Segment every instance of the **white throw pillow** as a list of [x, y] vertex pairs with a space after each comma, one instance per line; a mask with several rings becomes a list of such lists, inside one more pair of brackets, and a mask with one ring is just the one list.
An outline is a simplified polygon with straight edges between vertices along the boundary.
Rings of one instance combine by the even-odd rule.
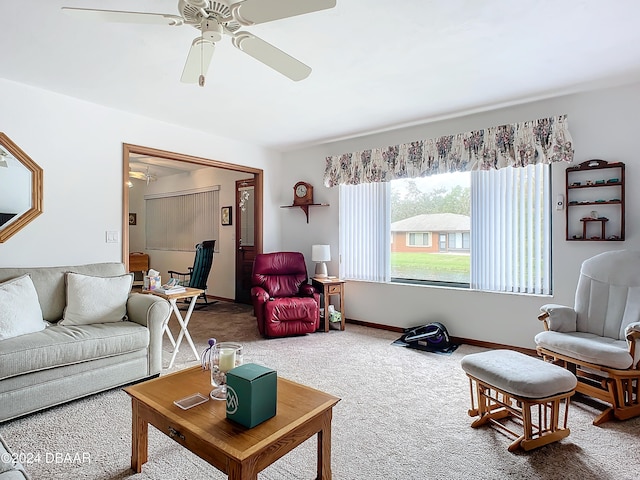
[[69, 272], [66, 275], [66, 285], [67, 301], [62, 320], [58, 325], [81, 325], [116, 322], [126, 320], [126, 305], [133, 281], [133, 274], [128, 274], [112, 277], [98, 277]]
[[30, 276], [26, 274], [21, 276], [0, 284], [0, 340], [14, 337], [43, 330], [46, 326], [35, 287]]

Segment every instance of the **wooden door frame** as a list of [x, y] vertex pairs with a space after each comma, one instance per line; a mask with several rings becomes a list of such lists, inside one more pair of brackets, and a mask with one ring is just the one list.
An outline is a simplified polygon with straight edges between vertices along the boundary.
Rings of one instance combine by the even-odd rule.
[[129, 159], [131, 154], [138, 154], [182, 162], [240, 172], [254, 175], [255, 183], [255, 247], [257, 253], [262, 253], [263, 245], [263, 181], [264, 173], [262, 169], [245, 166], [183, 154], [137, 145], [123, 143], [123, 149], [122, 210], [122, 262], [128, 272], [129, 266], [129, 189], [127, 183], [129, 179]]

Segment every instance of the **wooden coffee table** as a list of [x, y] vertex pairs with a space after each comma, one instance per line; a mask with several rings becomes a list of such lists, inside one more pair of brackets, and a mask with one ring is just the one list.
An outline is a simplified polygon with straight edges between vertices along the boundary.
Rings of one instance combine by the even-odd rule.
[[234, 480], [256, 480], [258, 473], [296, 447], [316, 434], [318, 440], [317, 457], [317, 480], [328, 480], [332, 479], [331, 466], [331, 430], [332, 408], [341, 399], [320, 391], [279, 377], [277, 386], [278, 396], [276, 416], [250, 429], [226, 419], [226, 402], [211, 400], [188, 410], [183, 410], [173, 404], [174, 401], [198, 392], [208, 395], [211, 390], [210, 373], [197, 366], [124, 388], [132, 399], [132, 447], [131, 468], [139, 474], [148, 457], [148, 424], [152, 425], [186, 448], [211, 464]]

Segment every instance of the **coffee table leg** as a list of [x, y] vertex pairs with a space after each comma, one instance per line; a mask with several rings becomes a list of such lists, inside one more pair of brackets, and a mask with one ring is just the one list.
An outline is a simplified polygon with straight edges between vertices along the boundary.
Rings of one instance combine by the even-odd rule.
[[132, 398], [132, 445], [131, 468], [137, 473], [141, 473], [142, 465], [147, 462], [148, 456], [148, 423], [139, 416], [139, 403], [137, 399]]
[[322, 424], [322, 428], [317, 435], [318, 439], [317, 468], [317, 480], [332, 480], [331, 463], [331, 429], [332, 411], [328, 410], [323, 416]]
[[247, 464], [243, 465], [239, 462], [235, 462], [229, 459], [228, 470], [227, 474], [229, 480], [257, 480], [257, 473], [255, 469], [255, 464]]

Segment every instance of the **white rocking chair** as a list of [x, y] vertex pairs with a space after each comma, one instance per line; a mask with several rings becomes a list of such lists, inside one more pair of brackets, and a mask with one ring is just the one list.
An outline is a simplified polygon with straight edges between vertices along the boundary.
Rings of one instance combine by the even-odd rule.
[[640, 358], [640, 348], [636, 345], [640, 339], [640, 252], [622, 250], [602, 253], [584, 261], [582, 265], [573, 308], [554, 304], [543, 305], [538, 318], [543, 321], [545, 331], [536, 335], [535, 340], [538, 353], [545, 359], [565, 367], [574, 373], [578, 380], [576, 391], [605, 402], [611, 406], [593, 420], [595, 426], [614, 418], [624, 420], [640, 415], [640, 370], [638, 366]]

